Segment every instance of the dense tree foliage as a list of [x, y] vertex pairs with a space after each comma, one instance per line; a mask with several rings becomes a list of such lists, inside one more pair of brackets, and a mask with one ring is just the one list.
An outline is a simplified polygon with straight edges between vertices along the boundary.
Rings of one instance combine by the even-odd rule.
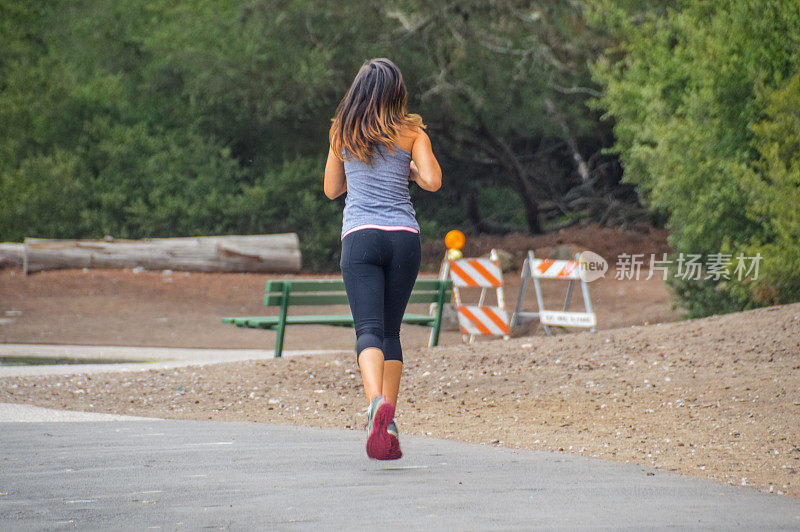
[[[468, 217], [482, 230], [499, 230], [504, 225], [526, 225], [531, 232], [542, 232], [544, 219], [572, 215], [577, 211], [591, 211], [599, 217], [617, 215], [611, 207], [616, 189], [618, 174], [601, 151], [609, 141], [607, 127], [586, 109], [585, 100], [598, 92], [586, 66], [608, 40], [585, 23], [582, 10], [576, 4], [559, 2], [539, 3], [507, 1], [473, 1], [454, 3], [416, 2], [405, 11], [397, 7], [389, 13], [402, 24], [391, 36], [414, 54], [413, 66], [419, 105], [446, 155], [455, 180], [451, 190], [466, 200]], [[502, 212], [517, 212], [517, 219], [502, 216]]]
[[596, 62], [595, 76], [605, 87], [605, 95], [598, 101], [615, 120], [616, 148], [624, 164], [626, 181], [634, 183], [652, 208], [668, 213], [671, 244], [677, 253], [710, 255], [763, 256], [760, 276], [692, 279], [673, 278], [673, 286], [693, 316], [744, 308], [765, 303], [800, 300], [800, 280], [798, 254], [800, 248], [798, 146], [798, 70], [800, 66], [800, 3], [757, 0], [725, 0], [711, 3], [698, 0], [683, 0], [655, 10], [648, 2], [633, 2], [622, 9], [616, 2], [595, 3], [594, 22], [607, 25], [622, 43]]
[[31, 237], [123, 237], [299, 231], [307, 266], [330, 267], [335, 263], [341, 204], [324, 199], [320, 183], [330, 117], [361, 62], [373, 56], [389, 56], [404, 70], [411, 93], [410, 107], [424, 116], [445, 169], [446, 187], [440, 195], [413, 190], [424, 232], [434, 237], [454, 225], [478, 230], [543, 229], [550, 224], [569, 224], [583, 216], [619, 222], [619, 199], [636, 206], [629, 188], [617, 187], [620, 172], [613, 159], [600, 152], [611, 143], [610, 132], [583, 105], [595, 90], [587, 66], [603, 42], [583, 21], [580, 5], [574, 3], [501, 1], [442, 4], [434, 1], [344, 2], [257, 0], [229, 2], [218, 0], [105, 2], [86, 0], [65, 3], [0, 0], [3, 45], [0, 55], [0, 125], [5, 133], [0, 143], [0, 241]]

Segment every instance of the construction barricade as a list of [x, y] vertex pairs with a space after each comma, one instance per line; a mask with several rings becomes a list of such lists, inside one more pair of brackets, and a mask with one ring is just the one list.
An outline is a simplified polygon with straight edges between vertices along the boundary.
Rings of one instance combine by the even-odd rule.
[[[548, 336], [552, 334], [549, 326], [574, 327], [590, 328], [593, 332], [596, 328], [596, 317], [592, 309], [587, 283], [581, 276], [580, 254], [576, 254], [574, 260], [537, 259], [534, 255], [533, 251], [529, 251], [522, 269], [522, 282], [516, 308], [511, 321], [512, 328], [518, 326], [524, 318], [538, 318]], [[540, 281], [546, 279], [568, 281], [565, 299], [561, 310], [546, 310], [544, 304]], [[585, 312], [571, 312], [567, 311], [575, 282], [580, 283], [585, 308]], [[538, 312], [523, 312], [522, 308], [530, 280], [533, 282], [538, 306]]]
[[[511, 329], [505, 303], [503, 288], [502, 268], [496, 251], [492, 250], [489, 258], [465, 258], [447, 261], [446, 268], [450, 278], [453, 282], [453, 298], [457, 311], [460, 330], [465, 335], [469, 335], [469, 342], [472, 343], [477, 335], [509, 337]], [[481, 288], [480, 296], [476, 305], [464, 304], [461, 291], [464, 288]], [[491, 288], [496, 290], [497, 306], [489, 306], [484, 304], [487, 293]]]

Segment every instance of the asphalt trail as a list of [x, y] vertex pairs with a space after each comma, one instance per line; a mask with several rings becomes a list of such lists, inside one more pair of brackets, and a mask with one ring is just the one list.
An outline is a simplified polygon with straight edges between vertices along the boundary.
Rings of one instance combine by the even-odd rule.
[[800, 501], [626, 464], [562, 454], [513, 450], [417, 437], [402, 437], [406, 458], [395, 462], [376, 462], [365, 458], [363, 432], [259, 424], [191, 421], [88, 421], [79, 423], [52, 422], [0, 423], [0, 529], [7, 531], [39, 529], [121, 530], [168, 529], [278, 530], [455, 529], [577, 529], [620, 528], [800, 529]]

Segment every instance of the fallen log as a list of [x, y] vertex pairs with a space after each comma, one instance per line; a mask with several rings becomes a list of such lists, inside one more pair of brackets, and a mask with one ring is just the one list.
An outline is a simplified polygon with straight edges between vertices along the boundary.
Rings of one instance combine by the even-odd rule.
[[0, 243], [0, 269], [11, 266], [12, 267], [22, 267], [24, 260], [24, 246], [20, 243]]
[[150, 270], [168, 270], [214, 272], [252, 272], [265, 273], [298, 272], [301, 266], [298, 236], [294, 232], [286, 234], [234, 236], [164, 238], [139, 240], [116, 240], [112, 238], [101, 240], [58, 240], [26, 238], [23, 245], [23, 269], [26, 274], [44, 270], [78, 268], [142, 268]]

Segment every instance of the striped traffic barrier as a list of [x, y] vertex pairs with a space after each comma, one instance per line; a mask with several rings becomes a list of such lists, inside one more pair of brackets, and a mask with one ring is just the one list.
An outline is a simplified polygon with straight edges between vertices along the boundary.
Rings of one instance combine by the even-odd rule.
[[[489, 258], [465, 258], [448, 261], [447, 271], [454, 285], [453, 290], [454, 301], [456, 305], [460, 331], [469, 337], [470, 344], [477, 335], [509, 337], [511, 329], [508, 314], [506, 310], [503, 286], [502, 268], [496, 251], [492, 250]], [[461, 288], [482, 288], [477, 306], [462, 304]], [[496, 289], [497, 305], [493, 306], [484, 305], [485, 296], [488, 289]]]
[[[596, 316], [592, 309], [587, 283], [581, 276], [580, 254], [576, 254], [575, 260], [537, 259], [530, 250], [522, 268], [522, 282], [516, 308], [511, 320], [511, 327], [517, 327], [523, 318], [538, 318], [548, 335], [552, 334], [548, 326], [577, 327], [588, 328], [594, 332], [597, 324]], [[568, 280], [565, 299], [561, 310], [548, 310], [544, 308], [543, 296], [539, 280]], [[573, 286], [576, 281], [580, 282], [585, 308], [585, 312], [573, 312], [567, 311], [572, 293]], [[529, 281], [533, 281], [539, 312], [523, 312], [522, 309]]]
[[502, 270], [498, 260], [479, 258], [468, 258], [451, 261], [450, 266], [451, 277], [455, 286], [466, 287], [492, 287], [496, 288], [502, 286]]
[[459, 323], [461, 330], [464, 334], [475, 335], [510, 335], [510, 327], [507, 312], [499, 307], [475, 306], [466, 305], [458, 307]]
[[580, 266], [578, 261], [570, 260], [534, 259], [531, 268], [531, 275], [540, 278], [555, 279], [580, 280]]

